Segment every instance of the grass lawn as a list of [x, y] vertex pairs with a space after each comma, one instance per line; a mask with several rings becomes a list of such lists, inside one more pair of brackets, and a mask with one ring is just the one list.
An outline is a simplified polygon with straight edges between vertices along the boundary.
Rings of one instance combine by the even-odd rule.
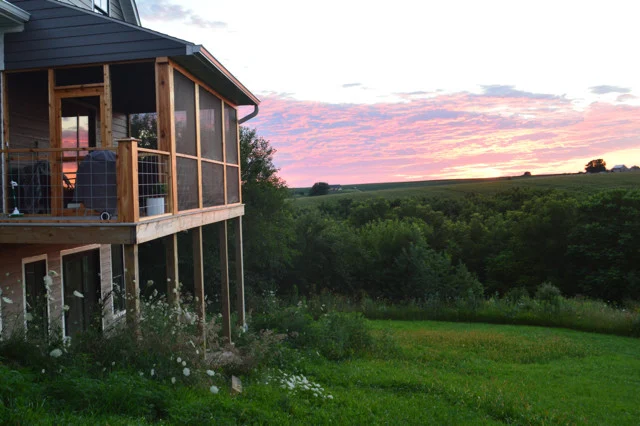
[[336, 202], [340, 199], [349, 198], [356, 200], [361, 200], [380, 197], [390, 199], [412, 197], [460, 197], [470, 193], [490, 194], [507, 190], [517, 187], [543, 190], [550, 189], [569, 191], [581, 191], [596, 192], [602, 190], [618, 188], [634, 189], [640, 187], [640, 172], [596, 174], [521, 177], [490, 179], [473, 179], [387, 183], [356, 185], [357, 190], [353, 189], [354, 185], [342, 186], [345, 192], [313, 197], [298, 197], [293, 200], [294, 204], [301, 207], [311, 207], [323, 202]]
[[[86, 388], [82, 379], [63, 375], [49, 383], [34, 372], [22, 372], [22, 379], [0, 368], [2, 386], [9, 386], [7, 379], [20, 383], [1, 395], [0, 406], [5, 405], [5, 424], [145, 424], [150, 421], [166, 424], [471, 424], [638, 424], [640, 409], [637, 392], [640, 387], [640, 340], [629, 338], [536, 327], [434, 322], [371, 321], [375, 333], [393, 340], [388, 349], [345, 362], [329, 362], [312, 353], [297, 357], [281, 369], [303, 375], [324, 387], [325, 395], [332, 395], [332, 399], [314, 397], [311, 392], [293, 394], [282, 388], [277, 380], [255, 376], [244, 379], [244, 394], [232, 396], [225, 390], [214, 396], [208, 390], [169, 384], [139, 376], [133, 372], [129, 383], [117, 372]], [[152, 409], [158, 417], [150, 418], [141, 407], [152, 402], [162, 407]], [[29, 397], [27, 382], [42, 387]], [[65, 385], [75, 394], [65, 396]], [[41, 390], [48, 387], [59, 390], [55, 392]], [[112, 405], [119, 396], [122, 402]], [[112, 408], [101, 407], [109, 402]]]

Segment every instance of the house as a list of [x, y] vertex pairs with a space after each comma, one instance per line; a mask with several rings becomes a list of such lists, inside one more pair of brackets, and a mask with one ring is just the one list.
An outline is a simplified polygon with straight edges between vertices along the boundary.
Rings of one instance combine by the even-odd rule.
[[331, 192], [335, 192], [342, 191], [342, 186], [338, 184], [334, 184], [336, 185], [329, 185], [329, 191]]
[[624, 165], [615, 165], [611, 170], [611, 172], [627, 172], [630, 170]]
[[[166, 269], [168, 295], [171, 303], [176, 302], [179, 281], [177, 232], [190, 231], [193, 241], [196, 312], [203, 318], [204, 300], [202, 227], [219, 227], [223, 332], [230, 337], [229, 254], [228, 227], [233, 225], [235, 238], [231, 245], [236, 277], [236, 307], [239, 325], [244, 325], [244, 297], [242, 243], [242, 218], [244, 211], [241, 194], [238, 125], [257, 114], [259, 100], [202, 46], [141, 27], [135, 0], [0, 0], [0, 57], [2, 109], [0, 251], [0, 311], [5, 335], [14, 327], [49, 329], [60, 327], [66, 337], [87, 329], [98, 311], [103, 326], [122, 317], [134, 328], [140, 315], [138, 247], [146, 242], [163, 238], [165, 250], [159, 257], [159, 265]], [[253, 113], [239, 120], [238, 106], [253, 106]], [[26, 320], [40, 314], [45, 320], [39, 325]]]

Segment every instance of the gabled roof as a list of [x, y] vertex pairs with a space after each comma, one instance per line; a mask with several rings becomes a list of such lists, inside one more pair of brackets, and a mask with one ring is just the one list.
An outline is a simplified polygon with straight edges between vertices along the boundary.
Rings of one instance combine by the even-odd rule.
[[260, 101], [205, 49], [201, 46], [151, 30], [108, 17], [80, 8], [53, 0], [24, 0], [15, 2], [32, 16], [24, 26], [24, 32], [7, 34], [5, 38], [5, 70], [15, 70], [114, 62], [162, 57], [170, 57], [232, 102], [238, 105], [257, 105]]

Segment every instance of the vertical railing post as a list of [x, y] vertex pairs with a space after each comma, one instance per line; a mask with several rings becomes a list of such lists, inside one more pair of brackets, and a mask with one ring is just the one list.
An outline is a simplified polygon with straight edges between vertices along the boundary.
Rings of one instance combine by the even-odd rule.
[[139, 199], [138, 176], [138, 144], [139, 140], [134, 138], [118, 139], [117, 158], [117, 185], [118, 207], [118, 222], [134, 223], [139, 221]]

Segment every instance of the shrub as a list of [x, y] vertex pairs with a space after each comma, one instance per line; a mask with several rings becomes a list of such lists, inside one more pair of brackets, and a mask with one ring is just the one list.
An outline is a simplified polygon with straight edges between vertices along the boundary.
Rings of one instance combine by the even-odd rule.
[[562, 299], [561, 293], [559, 288], [548, 282], [544, 282], [537, 289], [535, 295], [535, 299], [544, 303], [555, 306], [559, 305]]

